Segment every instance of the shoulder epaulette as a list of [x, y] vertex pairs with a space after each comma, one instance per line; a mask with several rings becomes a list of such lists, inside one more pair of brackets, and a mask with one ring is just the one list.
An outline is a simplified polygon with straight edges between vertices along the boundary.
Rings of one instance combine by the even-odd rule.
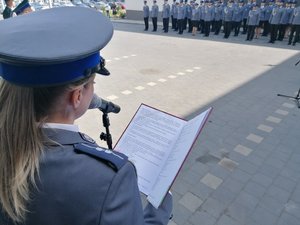
[[128, 161], [128, 157], [125, 155], [121, 153], [107, 149], [102, 148], [94, 145], [92, 145], [85, 143], [81, 143], [77, 144], [74, 144], [74, 146], [75, 152], [79, 153], [83, 153], [103, 161], [111, 167], [116, 171], [120, 170], [126, 163]]

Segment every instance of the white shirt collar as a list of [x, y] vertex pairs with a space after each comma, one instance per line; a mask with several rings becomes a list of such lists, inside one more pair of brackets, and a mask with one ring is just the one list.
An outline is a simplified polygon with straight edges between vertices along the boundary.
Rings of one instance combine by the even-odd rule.
[[69, 124], [53, 123], [45, 123], [43, 126], [43, 128], [61, 129], [75, 132], [79, 132], [79, 127], [77, 125], [73, 124]]

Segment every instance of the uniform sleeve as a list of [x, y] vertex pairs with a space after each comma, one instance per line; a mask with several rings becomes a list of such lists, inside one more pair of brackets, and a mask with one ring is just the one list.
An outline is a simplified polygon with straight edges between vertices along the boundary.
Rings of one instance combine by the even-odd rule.
[[161, 208], [156, 209], [149, 204], [146, 206], [145, 211], [143, 209], [137, 183], [136, 175], [134, 167], [131, 163], [128, 163], [119, 171], [116, 174], [110, 186], [106, 199], [104, 203], [103, 210], [101, 214], [101, 220], [99, 225], [149, 225], [153, 224], [158, 225], [165, 225], [168, 223], [172, 208], [172, 197], [168, 194], [160, 207]]

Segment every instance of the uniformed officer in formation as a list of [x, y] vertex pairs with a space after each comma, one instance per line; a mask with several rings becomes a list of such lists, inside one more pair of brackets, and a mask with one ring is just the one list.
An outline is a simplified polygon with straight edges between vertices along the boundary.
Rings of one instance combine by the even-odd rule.
[[185, 7], [183, 3], [183, 0], [180, 0], [180, 3], [177, 8], [178, 13], [177, 14], [178, 33], [180, 34], [183, 34], [183, 27], [185, 12]]
[[186, 5], [186, 10], [187, 24], [187, 28], [188, 32], [187, 30], [188, 33], [192, 33], [192, 27], [193, 29], [192, 22], [192, 7], [194, 3], [194, 1], [192, 0], [188, 3], [188, 1]]
[[278, 40], [281, 41], [284, 39], [286, 32], [287, 29], [289, 25], [289, 23], [291, 19], [293, 9], [291, 7], [290, 1], [287, 1], [285, 7], [283, 8], [283, 12], [279, 25], [279, 29]]
[[224, 37], [225, 39], [229, 38], [231, 31], [232, 27], [233, 11], [233, 2], [234, 1], [230, 0], [226, 6], [224, 7], [223, 12], [223, 17], [224, 33]]
[[177, 12], [176, 0], [173, 0], [173, 2], [171, 6], [171, 12], [170, 10], [171, 20], [171, 26], [174, 31], [176, 28], [177, 17], [176, 12], [177, 14], [176, 10]]
[[269, 43], [275, 43], [276, 38], [277, 39], [279, 28], [280, 21], [283, 14], [284, 8], [283, 9], [283, 4], [282, 0], [277, 0], [276, 3], [276, 4], [273, 8], [272, 13], [269, 20], [270, 26], [270, 38]]
[[157, 21], [159, 10], [159, 6], [158, 8], [157, 1], [155, 0], [153, 0], [153, 4], [151, 10], [151, 15], [153, 27], [153, 30], [151, 31], [156, 32], [157, 30]]
[[197, 31], [200, 19], [200, 15], [199, 4], [197, 3], [193, 3], [192, 6], [192, 17], [191, 19], [193, 28], [192, 31], [192, 35], [194, 36], [196, 35], [196, 31]]
[[211, 28], [211, 25], [214, 18], [214, 13], [215, 11], [213, 5], [212, 7], [212, 2], [208, 0], [205, 1], [204, 9], [204, 13], [203, 17], [204, 23], [204, 36], [207, 37], [209, 36]]
[[221, 2], [222, 1], [216, 1], [215, 6], [215, 10], [214, 25], [215, 23], [214, 34], [217, 35], [218, 35], [221, 29], [222, 25], [223, 10], [223, 6]]
[[[291, 29], [289, 37], [288, 45], [294, 44], [292, 45], [295, 45], [298, 41], [299, 43], [300, 37], [300, 6], [294, 8], [293, 13], [291, 19]], [[295, 3], [296, 5], [296, 2]]]
[[243, 30], [242, 34], [246, 34], [247, 32], [247, 23], [249, 12], [251, 9], [252, 5], [250, 0], [247, 0], [247, 3], [244, 5], [243, 10], [243, 23], [242, 21]]
[[[99, 51], [109, 42], [113, 34], [113, 27], [108, 18], [93, 9], [78, 7], [60, 7], [35, 12], [1, 21], [0, 26], [0, 74], [2, 78], [0, 84], [0, 225], [13, 225], [17, 224], [28, 225], [141, 225], [168, 224], [172, 208], [172, 196], [167, 194], [161, 205], [156, 210], [150, 203], [143, 209], [134, 166], [124, 154], [102, 148], [92, 139], [80, 132], [74, 121], [85, 113], [94, 97], [94, 83], [96, 74], [101, 72], [103, 65]], [[38, 34], [42, 31], [42, 39]]]
[[255, 33], [255, 29], [259, 24], [259, 13], [260, 13], [258, 9], [257, 4], [253, 4], [252, 7], [253, 8], [249, 11], [249, 15], [247, 21], [247, 27], [248, 25], [247, 32], [247, 36], [246, 40], [248, 41], [252, 41], [253, 38]]
[[13, 16], [13, 10], [14, 4], [13, 0], [5, 0], [5, 4], [6, 6], [3, 12], [3, 18], [6, 19], [7, 19]]
[[147, 1], [144, 1], [143, 11], [143, 15], [144, 19], [145, 29], [143, 30], [148, 31], [149, 25], [149, 14], [150, 16], [149, 6], [147, 5]]
[[238, 36], [240, 31], [241, 24], [243, 19], [243, 10], [244, 10], [243, 6], [243, 2], [244, 1], [240, 0], [237, 6], [234, 7], [233, 14], [233, 24], [234, 36]]
[[165, 0], [163, 6], [162, 10], [163, 26], [163, 30], [166, 34], [168, 32], [169, 26], [170, 10], [170, 5], [168, 4], [168, 0]]

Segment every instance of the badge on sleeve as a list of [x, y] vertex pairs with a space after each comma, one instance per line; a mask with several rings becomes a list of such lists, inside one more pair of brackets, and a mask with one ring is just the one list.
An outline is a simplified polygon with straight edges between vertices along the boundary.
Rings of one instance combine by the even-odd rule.
[[113, 151], [96, 146], [87, 144], [88, 143], [80, 143], [78, 144], [74, 144], [74, 146], [75, 152], [79, 153], [83, 153], [98, 159], [102, 160], [116, 171], [120, 170], [126, 163], [128, 161], [128, 157], [125, 155], [121, 153], [114, 151]]

